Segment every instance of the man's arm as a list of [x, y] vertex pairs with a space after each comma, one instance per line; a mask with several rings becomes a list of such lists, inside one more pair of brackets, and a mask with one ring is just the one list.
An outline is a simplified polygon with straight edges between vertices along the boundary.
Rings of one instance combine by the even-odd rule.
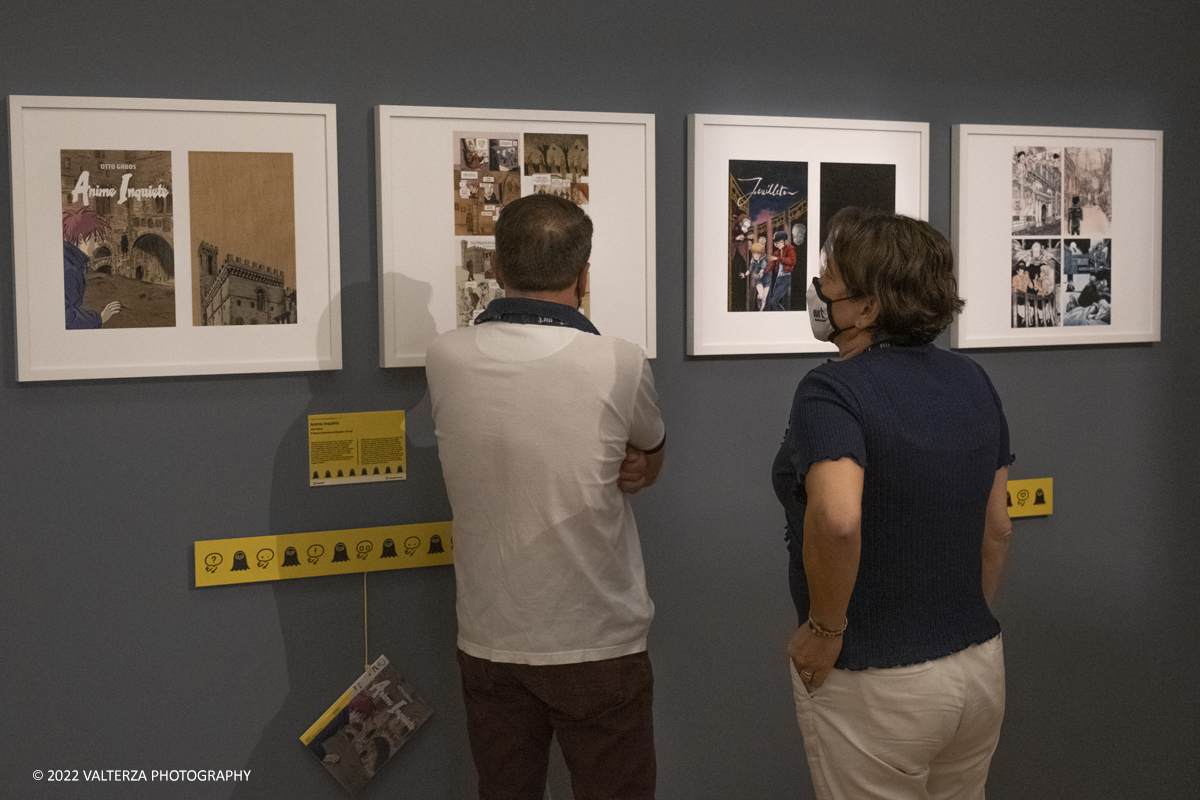
[[656, 481], [664, 460], [665, 449], [661, 446], [652, 453], [648, 453], [627, 443], [625, 458], [621, 465], [617, 484], [620, 491], [627, 494], [635, 494], [643, 488], [653, 485]]
[[1009, 468], [1005, 466], [997, 470], [988, 503], [985, 521], [983, 544], [983, 563], [982, 578], [985, 599], [990, 607], [998, 590], [1006, 561], [1012, 525], [1007, 509], [1007, 484]]
[[[808, 502], [804, 520], [803, 557], [810, 595], [810, 618], [825, 631], [840, 631], [846, 623], [846, 613], [857, 575], [861, 546], [861, 510], [864, 469], [849, 457], [835, 461], [824, 461], [811, 465], [805, 479]], [[819, 636], [803, 624], [789, 642], [788, 652], [806, 685], [813, 689], [819, 687], [832, 669], [842, 647], [842, 636]]]

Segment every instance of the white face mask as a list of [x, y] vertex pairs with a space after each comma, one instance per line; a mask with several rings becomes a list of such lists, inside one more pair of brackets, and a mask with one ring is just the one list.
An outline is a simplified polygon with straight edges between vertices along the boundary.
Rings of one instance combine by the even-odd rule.
[[[808, 311], [810, 319], [810, 326], [816, 340], [832, 342], [835, 337], [846, 330], [837, 326], [833, 320], [833, 303], [854, 298], [846, 297], [832, 300], [825, 296], [820, 287], [819, 278], [814, 278], [806, 293]], [[820, 251], [819, 262], [820, 275], [825, 273], [832, 238], [832, 234]]]
[[815, 338], [820, 341], [831, 341], [845, 330], [837, 326], [832, 320], [833, 303], [850, 298], [840, 298], [836, 300], [831, 300], [824, 295], [820, 288], [819, 278], [814, 278], [807, 290], [806, 297], [811, 329]]

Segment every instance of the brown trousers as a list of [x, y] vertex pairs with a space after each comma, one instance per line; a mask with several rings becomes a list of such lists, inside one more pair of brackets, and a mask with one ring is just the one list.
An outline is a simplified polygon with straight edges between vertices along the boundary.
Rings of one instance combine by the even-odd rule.
[[654, 800], [656, 768], [652, 722], [653, 675], [647, 653], [643, 652], [606, 660], [558, 665], [537, 666], [497, 662], [476, 658], [458, 651], [469, 739], [478, 774], [480, 800], [543, 800], [551, 740], [556, 734], [569, 770], [575, 800]]

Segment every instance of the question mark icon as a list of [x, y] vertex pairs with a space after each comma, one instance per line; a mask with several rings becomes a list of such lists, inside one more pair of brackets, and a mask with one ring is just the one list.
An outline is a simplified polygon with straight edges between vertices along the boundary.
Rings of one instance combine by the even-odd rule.
[[207, 572], [211, 573], [215, 572], [220, 563], [222, 563], [223, 558], [220, 554], [215, 552], [207, 555], [204, 560], [206, 566], [205, 568]]

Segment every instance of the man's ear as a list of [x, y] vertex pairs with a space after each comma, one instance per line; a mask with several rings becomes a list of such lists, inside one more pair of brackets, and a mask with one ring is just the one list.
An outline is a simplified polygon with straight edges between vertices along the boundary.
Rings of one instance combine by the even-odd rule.
[[497, 284], [501, 289], [505, 289], [505, 284], [503, 278], [502, 269], [498, 260], [494, 265], [493, 270]]
[[585, 264], [578, 277], [576, 286], [578, 295], [581, 303], [583, 298], [587, 293], [590, 262]]

